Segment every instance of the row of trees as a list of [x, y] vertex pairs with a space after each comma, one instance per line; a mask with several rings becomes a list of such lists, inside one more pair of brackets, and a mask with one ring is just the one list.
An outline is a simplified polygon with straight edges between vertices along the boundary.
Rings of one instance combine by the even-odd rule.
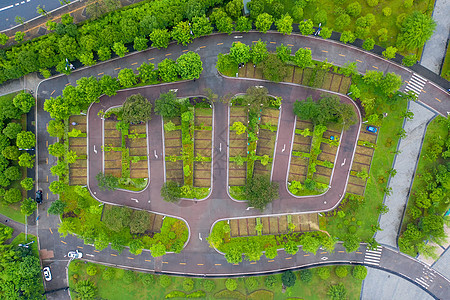
[[[31, 155], [28, 151], [34, 148], [36, 140], [34, 133], [24, 130], [21, 121], [22, 116], [30, 111], [35, 104], [35, 98], [30, 94], [24, 91], [17, 94], [12, 100], [4, 96], [0, 101], [0, 197], [0, 201], [7, 205], [21, 201], [23, 199], [21, 190], [15, 187], [11, 187], [14, 181], [20, 181], [22, 189], [26, 191], [34, 189], [34, 180], [31, 178], [26, 178], [22, 180], [22, 168], [33, 168], [35, 155]], [[21, 210], [23, 214], [29, 215], [36, 209], [36, 204], [33, 199], [25, 198], [22, 204]]]
[[[101, 18], [86, 23], [79, 27], [73, 23], [73, 17], [63, 16], [62, 23], [48, 22], [46, 27], [54, 32], [36, 40], [14, 46], [1, 57], [0, 82], [20, 77], [31, 72], [39, 71], [46, 76], [50, 76], [48, 69], [55, 67], [58, 72], [71, 73], [67, 66], [66, 59], [70, 61], [78, 60], [85, 65], [94, 65], [98, 59], [104, 61], [111, 58], [112, 52], [121, 57], [128, 52], [128, 45], [139, 51], [147, 48], [149, 40], [152, 46], [166, 48], [172, 38], [180, 44], [187, 45], [196, 37], [209, 34], [213, 31], [213, 25], [220, 32], [230, 33], [234, 30], [245, 32], [251, 30], [253, 21], [258, 30], [265, 33], [274, 22], [279, 32], [289, 35], [292, 31], [293, 18], [287, 13], [282, 15], [272, 12], [273, 16], [264, 11], [264, 2], [252, 0], [249, 5], [251, 11], [250, 18], [241, 16], [243, 4], [238, 0], [233, 0], [224, 5], [223, 0], [216, 0], [196, 2], [191, 0], [182, 0], [175, 2], [159, 1], [147, 2], [118, 11], [112, 12]], [[402, 30], [397, 47], [401, 49], [421, 46], [430, 37], [434, 27], [432, 19], [418, 12], [404, 18]], [[361, 32], [368, 33], [375, 17], [369, 14], [356, 20], [359, 25], [358, 37], [367, 38]], [[316, 20], [299, 21], [299, 29], [302, 34], [309, 35], [314, 32], [313, 24], [325, 21], [322, 16]], [[341, 41], [352, 42], [356, 36], [350, 32], [344, 32]], [[344, 12], [336, 20], [336, 24], [345, 23], [351, 18]], [[324, 38], [330, 38], [332, 30], [324, 27], [319, 34]], [[357, 15], [358, 8], [354, 5], [349, 5], [348, 9], [352, 15]], [[373, 48], [374, 41], [370, 39], [365, 44], [365, 49]], [[208, 18], [206, 14], [213, 6], [224, 6], [213, 10]], [[293, 14], [296, 20], [301, 7], [294, 9]], [[9, 39], [4, 35], [0, 35], [0, 42], [4, 43]]]
[[196, 52], [187, 52], [179, 57], [176, 61], [169, 59], [165, 59], [158, 64], [158, 69], [155, 69], [155, 65], [151, 63], [143, 63], [137, 68], [138, 74], [136, 75], [132, 69], [125, 68], [120, 71], [117, 78], [106, 75], [102, 76], [99, 80], [95, 77], [84, 77], [79, 79], [76, 86], [69, 85], [64, 88], [61, 96], [55, 97], [51, 97], [44, 102], [44, 110], [50, 113], [51, 117], [57, 120], [63, 120], [74, 114], [78, 114], [83, 110], [87, 109], [91, 103], [99, 101], [100, 95], [105, 94], [109, 96], [116, 95], [117, 91], [122, 88], [127, 88], [141, 84], [154, 84], [161, 81], [168, 82], [182, 79], [189, 80], [198, 78], [203, 70], [201, 58]]

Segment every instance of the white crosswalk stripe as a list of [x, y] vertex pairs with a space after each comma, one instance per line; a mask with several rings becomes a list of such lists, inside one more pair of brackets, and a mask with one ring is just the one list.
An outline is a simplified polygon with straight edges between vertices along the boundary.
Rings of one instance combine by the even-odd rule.
[[404, 90], [406, 92], [411, 91], [418, 96], [422, 91], [423, 88], [427, 82], [428, 81], [424, 78], [414, 73]]
[[382, 251], [382, 247], [380, 246], [378, 246], [376, 250], [372, 250], [368, 248], [366, 248], [364, 260], [364, 263], [369, 264], [375, 265], [379, 265], [381, 258]]
[[415, 281], [424, 287], [427, 288], [432, 284], [433, 280], [435, 277], [436, 276], [434, 272], [436, 272], [435, 271], [425, 266], [422, 271], [422, 276], [418, 277], [415, 278]]

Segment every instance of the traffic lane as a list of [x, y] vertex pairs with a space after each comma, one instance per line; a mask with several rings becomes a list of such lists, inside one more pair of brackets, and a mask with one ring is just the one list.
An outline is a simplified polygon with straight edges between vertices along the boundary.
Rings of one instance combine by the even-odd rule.
[[52, 278], [50, 281], [46, 281], [44, 277], [44, 285], [45, 291], [50, 291], [64, 288], [68, 286], [67, 277], [67, 268], [70, 260], [43, 260], [42, 263], [43, 268], [49, 266]]
[[433, 110], [446, 117], [450, 112], [450, 93], [443, 93], [441, 88], [437, 87], [435, 84], [427, 80], [427, 82], [422, 89], [418, 99], [420, 101], [429, 107]]
[[30, 20], [41, 15], [37, 13], [37, 8], [39, 4], [42, 9], [45, 5], [45, 10], [49, 12], [61, 6], [60, 2], [57, 0], [3, 0], [0, 5], [0, 31], [19, 25], [15, 21], [16, 16], [22, 17], [26, 21]]

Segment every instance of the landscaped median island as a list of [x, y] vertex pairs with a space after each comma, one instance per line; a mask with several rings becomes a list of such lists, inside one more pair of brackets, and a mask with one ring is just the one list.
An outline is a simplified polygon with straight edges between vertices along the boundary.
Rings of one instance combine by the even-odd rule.
[[270, 178], [271, 174], [275, 143], [277, 134], [281, 103], [282, 99], [278, 97], [276, 98], [267, 95], [267, 88], [255, 86], [248, 89], [245, 95], [235, 97], [231, 101], [231, 106], [229, 109], [229, 122], [230, 126], [229, 137], [229, 176], [228, 180], [230, 196], [237, 200], [247, 200], [246, 187], [247, 183], [256, 176], [261, 176]]
[[196, 97], [178, 99], [173, 91], [166, 94], [162, 94], [155, 104], [155, 111], [163, 117], [164, 127], [165, 162], [166, 174], [166, 182], [162, 188], [161, 194], [166, 201], [177, 201], [181, 198], [196, 199], [202, 199], [207, 197], [211, 189], [212, 138], [213, 120], [213, 111], [212, 106], [208, 99]]
[[328, 266], [297, 271], [288, 271], [278, 274], [263, 276], [253, 276], [234, 278], [194, 278], [144, 273], [110, 267], [92, 263], [85, 264], [78, 260], [74, 260], [69, 265], [69, 286], [72, 297], [79, 297], [83, 299], [98, 298], [116, 300], [129, 299], [184, 299], [188, 298], [252, 300], [259, 299], [269, 300], [276, 299], [325, 299], [329, 297], [333, 299], [357, 299], [360, 295], [362, 281], [367, 275], [366, 267], [357, 265], [352, 267], [343, 265], [339, 266]]

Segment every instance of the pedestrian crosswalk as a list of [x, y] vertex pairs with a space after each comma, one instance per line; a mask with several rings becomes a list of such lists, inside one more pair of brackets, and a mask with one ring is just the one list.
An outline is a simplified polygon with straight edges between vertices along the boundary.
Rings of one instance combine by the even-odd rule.
[[406, 92], [411, 91], [418, 96], [422, 92], [423, 88], [427, 82], [428, 81], [424, 78], [414, 73], [404, 90]]
[[420, 277], [416, 277], [415, 280], [418, 283], [422, 286], [426, 288], [428, 288], [435, 278], [435, 276], [436, 278], [435, 271], [427, 267], [424, 267], [422, 271], [422, 275]]
[[372, 250], [368, 248], [366, 248], [364, 260], [365, 265], [366, 264], [376, 265], [378, 266], [380, 264], [381, 256], [383, 248], [380, 246], [376, 246], [378, 247], [374, 250]]

